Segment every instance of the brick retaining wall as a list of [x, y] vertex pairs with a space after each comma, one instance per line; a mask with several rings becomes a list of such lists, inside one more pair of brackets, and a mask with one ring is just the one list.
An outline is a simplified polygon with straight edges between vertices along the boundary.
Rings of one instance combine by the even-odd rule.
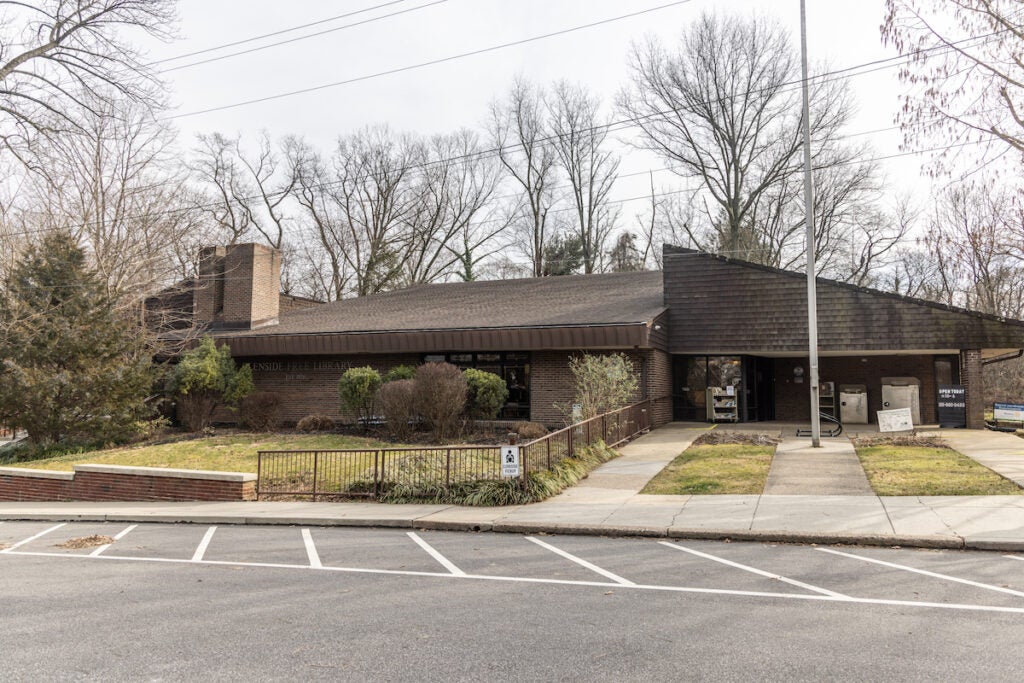
[[0, 501], [230, 501], [255, 500], [256, 474], [84, 464], [74, 466], [74, 472], [61, 472], [15, 468], [0, 468]]

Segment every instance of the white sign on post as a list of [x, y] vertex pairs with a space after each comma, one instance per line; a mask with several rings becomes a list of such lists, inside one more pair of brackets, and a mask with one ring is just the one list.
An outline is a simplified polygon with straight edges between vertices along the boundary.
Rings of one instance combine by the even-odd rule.
[[879, 432], [913, 431], [912, 413], [910, 408], [900, 408], [902, 409], [882, 410], [877, 411]]
[[517, 477], [521, 475], [520, 459], [520, 450], [519, 446], [513, 445], [501, 446], [501, 474], [503, 478], [508, 478]]

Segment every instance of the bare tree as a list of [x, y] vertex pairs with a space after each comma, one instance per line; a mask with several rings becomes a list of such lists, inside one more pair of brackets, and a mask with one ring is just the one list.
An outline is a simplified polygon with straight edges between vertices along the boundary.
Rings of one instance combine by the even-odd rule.
[[534, 276], [543, 276], [545, 248], [550, 237], [548, 215], [554, 202], [552, 187], [557, 156], [547, 138], [542, 90], [518, 77], [504, 100], [492, 103], [489, 124], [490, 137], [498, 152], [498, 158], [521, 193], [514, 210], [509, 213], [514, 217], [513, 225], [520, 231], [523, 239], [515, 240], [516, 244], [523, 246]]
[[[634, 47], [631, 62], [634, 83], [618, 97], [619, 108], [634, 120], [641, 133], [637, 144], [667, 159], [676, 174], [698, 181], [703, 202], [703, 222], [685, 222], [685, 234], [697, 247], [759, 262], [777, 262], [782, 257], [777, 252], [799, 226], [783, 218], [791, 202], [792, 188], [785, 185], [801, 171], [800, 108], [798, 104], [798, 63], [785, 31], [775, 22], [764, 18], [746, 19], [703, 14], [683, 36], [677, 51], [671, 53], [655, 41]], [[813, 85], [811, 131], [816, 143], [814, 159], [817, 167], [851, 113], [847, 92], [840, 82], [819, 80]], [[777, 221], [774, 237], [770, 225]]]
[[183, 174], [174, 162], [173, 131], [154, 119], [151, 111], [130, 101], [90, 101], [89, 109], [76, 115], [80, 133], [59, 138], [38, 138], [32, 147], [39, 171], [29, 176], [20, 198], [28, 223], [40, 232], [66, 231], [85, 248], [93, 267], [106, 284], [108, 298], [132, 305], [141, 298], [170, 283], [178, 273], [174, 247], [186, 243], [199, 227], [196, 213], [184, 206], [188, 191]]
[[552, 142], [562, 169], [567, 177], [576, 219], [572, 229], [579, 238], [582, 251], [583, 270], [586, 274], [601, 271], [606, 241], [614, 228], [618, 213], [618, 209], [609, 203], [610, 194], [616, 179], [620, 158], [605, 146], [608, 131], [607, 122], [600, 116], [600, 101], [581, 86], [562, 81], [552, 87], [548, 105]]
[[154, 72], [141, 58], [137, 50], [124, 39], [125, 29], [137, 28], [160, 38], [168, 38], [175, 18], [173, 0], [42, 0], [31, 2], [2, 0], [0, 6], [3, 20], [0, 24], [0, 144], [28, 167], [35, 168], [35, 163], [25, 148], [37, 136], [52, 137], [81, 131], [80, 113], [102, 114], [96, 94], [107, 93], [111, 99], [125, 99], [146, 107], [160, 106], [162, 91]]
[[255, 154], [244, 151], [240, 136], [231, 139], [217, 132], [197, 136], [198, 144], [192, 155], [191, 168], [195, 179], [206, 194], [198, 206], [220, 229], [227, 244], [234, 244], [249, 238], [255, 231], [269, 246], [282, 249], [286, 230], [284, 208], [295, 187], [296, 177], [292, 169], [284, 169], [267, 133], [260, 135]]
[[922, 137], [933, 137], [948, 147], [935, 161], [932, 172], [949, 172], [948, 161], [965, 144], [1001, 142], [982, 146], [982, 160], [990, 160], [1008, 149], [1015, 150], [1014, 160], [1024, 153], [1024, 27], [1021, 23], [1021, 5], [1017, 0], [886, 0], [886, 15], [882, 28], [882, 40], [909, 55], [909, 60], [900, 72], [900, 79], [910, 87], [899, 117], [907, 146], [912, 148], [918, 145]]
[[960, 187], [949, 191], [939, 199], [931, 215], [925, 241], [929, 254], [937, 266], [941, 294], [944, 302], [988, 313], [1019, 319], [1024, 315], [1024, 268], [1020, 261], [1006, 253], [1005, 240], [1011, 229], [1019, 229], [1020, 214], [1014, 205], [1012, 194], [982, 188]]
[[502, 228], [501, 221], [484, 227], [480, 219], [485, 216], [498, 181], [498, 169], [492, 158], [484, 155], [476, 133], [463, 129], [451, 134], [434, 136], [426, 145], [425, 162], [418, 172], [414, 203], [407, 222], [406, 249], [403, 259], [406, 284], [434, 282], [455, 270], [464, 279], [473, 279], [473, 266], [486, 256], [488, 245]]
[[417, 175], [425, 163], [425, 147], [410, 136], [393, 134], [387, 127], [373, 127], [339, 138], [334, 154], [326, 162], [306, 146], [298, 144], [292, 146], [290, 166], [296, 170], [297, 198], [303, 210], [303, 219], [319, 242], [320, 257], [330, 263], [330, 273], [322, 279], [328, 283], [331, 299], [350, 294], [360, 296], [390, 290], [402, 285], [410, 241], [408, 228], [417, 208]]
[[302, 210], [299, 217], [300, 241], [305, 269], [300, 277], [306, 293], [313, 297], [330, 301], [343, 298], [349, 289], [352, 275], [346, 255], [348, 231], [344, 229], [340, 210], [331, 189], [331, 176], [321, 156], [307, 144], [299, 140], [292, 140], [286, 146], [289, 155], [288, 161], [296, 183], [295, 197]]

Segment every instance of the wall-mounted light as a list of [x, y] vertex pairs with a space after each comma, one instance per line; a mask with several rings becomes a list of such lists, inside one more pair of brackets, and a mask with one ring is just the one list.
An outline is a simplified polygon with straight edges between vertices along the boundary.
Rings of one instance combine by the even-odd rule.
[[655, 331], [659, 331], [662, 329], [662, 325], [660, 324], [655, 324], [653, 328]]

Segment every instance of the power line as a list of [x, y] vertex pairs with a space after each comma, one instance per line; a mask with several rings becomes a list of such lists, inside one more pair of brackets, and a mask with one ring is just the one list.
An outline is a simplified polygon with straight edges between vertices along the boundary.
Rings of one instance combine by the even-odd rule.
[[[975, 41], [986, 41], [1006, 30], [978, 36], [973, 36], [948, 46], [938, 46], [915, 51], [819, 74], [812, 79], [824, 82], [847, 79], [897, 65], [898, 61], [907, 59], [922, 53], [933, 53], [940, 54], [954, 50], [958, 46]], [[524, 147], [523, 143], [504, 147], [494, 147], [459, 155], [409, 165], [400, 169], [389, 169], [393, 171], [421, 170], [444, 163], [465, 162]], [[676, 112], [670, 109], [658, 111], [639, 117], [631, 117], [574, 131], [572, 133], [594, 133], [601, 130], [609, 132], [640, 124], [641, 120], [649, 120]], [[758, 88], [719, 98], [719, 102], [780, 88], [779, 92], [789, 92], [786, 87], [799, 88], [799, 79], [767, 88]], [[197, 209], [211, 209], [219, 207], [220, 203], [177, 208], [150, 214], [150, 216], [169, 215]], [[608, 19], [583, 26], [587, 27], [618, 20], [622, 18], [655, 11], [663, 8], [687, 3], [691, 0], [680, 1], [616, 18]], [[879, 158], [870, 161], [878, 161], [941, 150], [942, 147], [926, 150], [910, 151]], [[316, 189], [322, 189], [345, 182], [364, 180], [367, 176], [342, 180], [337, 180], [315, 185]], [[556, 134], [538, 138], [537, 143], [549, 143], [561, 137]], [[241, 198], [242, 201], [254, 201], [262, 199], [262, 194]], [[73, 227], [86, 227], [101, 221], [88, 221]], [[284, 193], [270, 193], [267, 197], [271, 199], [280, 198]], [[842, 139], [870, 133], [875, 131], [836, 137]], [[581, 29], [582, 26], [547, 35], [548, 36]], [[834, 165], [857, 163], [861, 160], [853, 160]], [[868, 71], [857, 71], [867, 66], [875, 67]], [[978, 144], [985, 141], [977, 141], [965, 144]], [[21, 234], [31, 234], [29, 231]], [[880, 132], [888, 129], [879, 129]]]
[[689, 3], [693, 0], [677, 0], [670, 3], [614, 17], [530, 37], [436, 59], [343, 80], [244, 101], [166, 117], [170, 119], [183, 118], [245, 106], [323, 90], [331, 88], [436, 65], [530, 43], [603, 25]]
[[409, 13], [448, 2], [448, 0], [435, 0], [426, 4], [401, 10], [356, 22], [293, 38], [224, 55], [217, 56], [160, 70], [160, 73], [167, 73], [252, 53], [279, 46], [297, 42], [351, 28], [375, 22], [384, 19]]
[[229, 47], [233, 47], [263, 39], [280, 35], [345, 18], [405, 2], [409, 0], [391, 0], [391, 1], [354, 11], [299, 25], [252, 37], [207, 48], [185, 53], [151, 62], [151, 66], [157, 65], [186, 58], [205, 54]]
[[[171, 115], [167, 119], [184, 118], [236, 108], [323, 90], [423, 68], [562, 35], [685, 4], [692, 0], [679, 0], [671, 3], [557, 31], [435, 59], [333, 82], [195, 111]], [[959, 47], [977, 47], [968, 44], [978, 39], [982, 44], [992, 37], [1005, 33], [1010, 29], [1003, 29], [980, 36], [974, 36], [945, 45], [938, 45], [864, 63], [812, 77], [810, 81], [829, 82], [821, 80], [825, 75], [839, 75], [868, 67], [880, 67], [862, 73], [868, 73], [898, 65], [902, 61], [907, 61], [920, 55], [933, 52], [942, 53], [954, 51]], [[755, 94], [767, 89], [755, 89], [742, 94]], [[799, 84], [800, 80], [778, 85]]]

